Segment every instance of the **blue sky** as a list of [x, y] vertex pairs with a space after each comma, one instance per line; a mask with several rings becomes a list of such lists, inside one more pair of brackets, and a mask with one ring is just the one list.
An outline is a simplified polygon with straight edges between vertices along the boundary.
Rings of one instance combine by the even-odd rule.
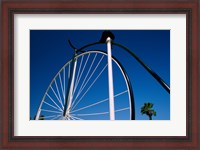
[[[90, 43], [95, 42], [100, 40], [103, 30], [31, 30], [30, 33], [30, 114], [31, 118], [34, 118], [43, 96], [50, 82], [63, 65], [73, 57], [73, 50], [67, 42], [69, 38], [73, 44], [78, 48]], [[111, 30], [115, 36], [115, 42], [124, 45], [130, 49], [146, 64], [153, 70], [170, 86], [170, 30]], [[127, 52], [120, 48], [113, 46], [112, 52], [113, 56], [119, 60], [126, 70], [130, 79], [134, 93], [136, 120], [147, 120], [148, 117], [140, 114], [140, 109], [146, 101], [154, 104], [154, 108], [158, 115], [152, 119], [155, 120], [170, 120], [170, 96], [152, 76], [131, 56]], [[114, 71], [115, 89], [118, 94], [121, 86], [115, 84], [120, 84], [120, 77], [116, 75], [118, 73]], [[106, 52], [106, 44], [89, 47], [88, 49], [100, 49]], [[100, 89], [97, 91], [94, 90], [90, 96], [94, 97], [98, 94]], [[102, 79], [104, 82], [99, 86], [104, 87], [108, 84], [106, 80]], [[126, 113], [120, 115], [126, 118]], [[123, 105], [121, 102], [117, 105]]]

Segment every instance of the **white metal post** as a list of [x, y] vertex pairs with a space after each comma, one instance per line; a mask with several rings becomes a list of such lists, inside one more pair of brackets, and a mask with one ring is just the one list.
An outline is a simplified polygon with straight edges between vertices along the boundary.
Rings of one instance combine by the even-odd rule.
[[112, 40], [109, 36], [106, 40], [107, 44], [107, 48], [108, 60], [108, 76], [109, 92], [109, 102], [110, 116], [110, 120], [115, 120], [115, 115], [114, 100], [114, 94], [113, 83], [113, 79], [112, 64], [112, 60], [111, 45], [111, 40]]
[[68, 97], [68, 101], [67, 110], [65, 115], [67, 115], [68, 114], [71, 107], [72, 100], [73, 96], [72, 93], [73, 95], [74, 84], [75, 78], [75, 74], [76, 70], [77, 60], [75, 60], [74, 65], [72, 77], [70, 88]]

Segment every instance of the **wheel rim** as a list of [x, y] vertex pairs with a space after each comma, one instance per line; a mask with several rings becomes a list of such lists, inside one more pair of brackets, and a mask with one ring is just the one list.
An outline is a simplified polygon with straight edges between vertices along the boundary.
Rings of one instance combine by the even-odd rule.
[[[106, 77], [107, 75], [107, 54], [102, 51], [88, 51], [83, 53], [76, 56], [77, 62], [77, 66], [75, 75], [73, 95], [72, 106], [69, 112], [66, 116], [63, 116], [64, 105], [65, 103], [67, 86], [69, 77], [72, 60], [66, 63], [59, 71], [52, 80], [47, 89], [43, 97], [36, 116], [36, 120], [44, 119], [45, 120], [109, 120], [108, 97], [108, 88], [104, 85], [107, 85]], [[134, 103], [132, 90], [130, 84], [122, 66], [115, 58], [112, 58], [113, 65], [114, 81], [114, 90], [115, 108], [116, 120], [129, 119], [133, 119], [133, 113], [134, 111], [132, 107]]]

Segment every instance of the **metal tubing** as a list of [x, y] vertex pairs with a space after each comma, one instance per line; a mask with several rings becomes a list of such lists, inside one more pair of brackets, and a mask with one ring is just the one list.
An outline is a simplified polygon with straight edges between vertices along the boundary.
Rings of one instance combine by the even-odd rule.
[[108, 62], [108, 77], [109, 93], [109, 104], [110, 116], [110, 120], [115, 120], [115, 114], [114, 99], [114, 95], [113, 80], [112, 63], [112, 59], [111, 44], [111, 39], [109, 36], [106, 41], [107, 42], [107, 46]]
[[[130, 54], [149, 72], [156, 80], [170, 95], [170, 88], [164, 80], [159, 76], [151, 69], [135, 54], [129, 49], [126, 47], [118, 43], [112, 42], [112, 44], [117, 46], [125, 50]], [[88, 44], [78, 49], [77, 48], [77, 53], [80, 52], [84, 49], [91, 46], [99, 44], [104, 44], [106, 43], [97, 42], [93, 42], [95, 43]]]
[[164, 79], [163, 81], [161, 77], [160, 77], [152, 70], [138, 57], [130, 50], [126, 47], [120, 44], [116, 43], [113, 42], [112, 44], [122, 48], [125, 50], [135, 58], [148, 72], [156, 79], [167, 92], [170, 93], [170, 88], [164, 81]]
[[67, 111], [68, 111], [70, 102], [69, 97], [70, 99], [70, 93], [71, 93], [73, 89], [72, 90], [73, 86], [72, 88], [72, 82], [74, 82], [73, 79], [75, 73], [76, 63], [76, 57], [75, 59], [76, 55], [76, 50], [74, 53], [72, 64], [70, 70], [70, 75], [68, 85], [65, 99], [65, 103], [64, 107], [63, 116], [65, 116]]

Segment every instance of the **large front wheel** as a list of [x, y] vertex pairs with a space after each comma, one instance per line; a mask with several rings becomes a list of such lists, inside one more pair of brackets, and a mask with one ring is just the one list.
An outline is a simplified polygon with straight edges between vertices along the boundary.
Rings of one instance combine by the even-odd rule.
[[[70, 76], [71, 67], [74, 67], [72, 59], [64, 65], [58, 72], [52, 80], [47, 89], [43, 97], [36, 116], [36, 120], [110, 120], [109, 104], [108, 83], [108, 74], [107, 53], [100, 51], [88, 51], [75, 56], [76, 63], [76, 67], [74, 69], [74, 74], [73, 89], [71, 92], [71, 99], [70, 108], [65, 115], [64, 111], [65, 103], [69, 104], [68, 103], [69, 92], [67, 92], [70, 84], [71, 80], [69, 80]], [[112, 58], [113, 72], [114, 96], [114, 100], [115, 120], [133, 120], [135, 119], [133, 94], [129, 80], [122, 65], [114, 58]]]

